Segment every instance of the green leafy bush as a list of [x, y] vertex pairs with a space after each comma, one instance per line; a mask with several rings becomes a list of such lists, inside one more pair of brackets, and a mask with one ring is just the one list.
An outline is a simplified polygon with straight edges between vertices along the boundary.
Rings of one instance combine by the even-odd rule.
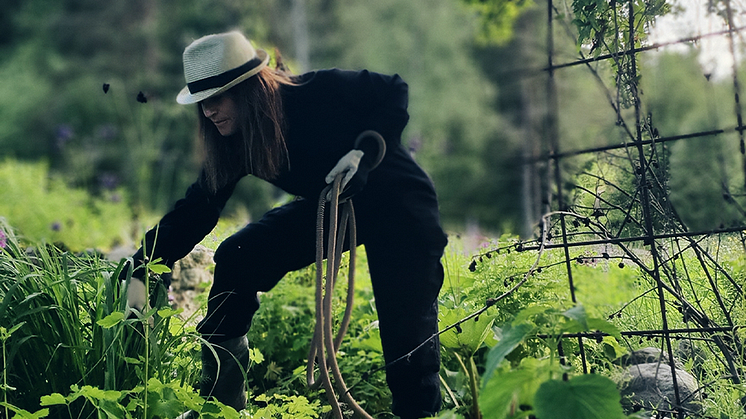
[[84, 190], [68, 186], [62, 179], [51, 174], [45, 163], [24, 163], [10, 159], [0, 162], [0, 217], [3, 217], [21, 233], [28, 243], [37, 243], [43, 241], [62, 244], [73, 251], [92, 249], [106, 250], [119, 243], [126, 243], [130, 241], [132, 216], [127, 204], [127, 198], [121, 190], [110, 191], [96, 197], [90, 195]]
[[[0, 333], [4, 365], [0, 409], [19, 418], [53, 417], [66, 418], [96, 414], [114, 418], [170, 418], [187, 409], [199, 410], [204, 417], [326, 418], [330, 410], [323, 391], [306, 387], [305, 365], [314, 325], [314, 266], [287, 275], [272, 291], [264, 293], [250, 333], [252, 365], [247, 373], [251, 387], [249, 407], [243, 412], [198, 397], [194, 388], [199, 381], [200, 336], [166, 304], [166, 290], [159, 286], [157, 274], [166, 270], [156, 261], [150, 262], [154, 308], [128, 317], [124, 304], [125, 285], [117, 280], [122, 267], [90, 254], [75, 255], [50, 245], [22, 246], [10, 227], [3, 220], [0, 224]], [[571, 418], [624, 418], [614, 379], [620, 375], [619, 358], [628, 351], [651, 343], [623, 337], [619, 330], [656, 327], [659, 316], [655, 303], [643, 293], [652, 287], [639, 268], [586, 250], [571, 250], [578, 305], [569, 299], [563, 250], [527, 251], [514, 238], [504, 237], [473, 258], [453, 244], [445, 253], [446, 281], [440, 296], [440, 320], [443, 366], [441, 373], [445, 403], [441, 418]], [[374, 417], [389, 417], [391, 400], [385, 380], [374, 298], [361, 247], [352, 323], [338, 353], [339, 366], [354, 398]], [[702, 402], [708, 414], [739, 418], [741, 389], [725, 381], [708, 379], [711, 397]], [[722, 240], [720, 255], [725, 270], [741, 283], [746, 269], [739, 241]], [[728, 374], [718, 357], [685, 360], [685, 368], [711, 378]], [[694, 280], [687, 293], [706, 295], [708, 284], [688, 253], [682, 255]], [[346, 257], [335, 294], [335, 314], [343, 309]], [[596, 339], [585, 339], [582, 352], [577, 340], [563, 335], [584, 332], [598, 335]], [[734, 304], [730, 315], [741, 322], [744, 303]], [[739, 298], [728, 286], [720, 289], [736, 302]], [[700, 300], [703, 308], [717, 308], [714, 301]], [[224, 226], [216, 235], [230, 234], [235, 228]], [[686, 326], [677, 319], [671, 319], [671, 327]], [[584, 375], [582, 355], [592, 375]]]

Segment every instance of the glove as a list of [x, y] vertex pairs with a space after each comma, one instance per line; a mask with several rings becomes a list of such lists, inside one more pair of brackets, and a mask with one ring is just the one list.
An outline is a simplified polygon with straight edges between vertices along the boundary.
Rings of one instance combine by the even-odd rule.
[[346, 174], [342, 180], [340, 188], [343, 190], [358, 170], [359, 165], [364, 153], [360, 150], [351, 150], [337, 162], [335, 166], [327, 175], [325, 179], [327, 184], [331, 184], [340, 173], [346, 172]]
[[130, 309], [135, 309], [139, 311], [142, 311], [146, 304], [147, 300], [146, 292], [146, 288], [144, 282], [137, 278], [133, 277], [129, 281], [127, 289], [127, 307]]
[[[341, 182], [341, 187], [340, 201], [343, 201], [362, 190], [366, 184], [369, 172], [375, 168], [382, 161], [386, 151], [386, 145], [384, 139], [378, 132], [371, 130], [366, 130], [359, 135], [355, 142], [355, 148], [342, 157], [326, 177], [327, 184], [332, 183], [337, 175], [346, 171], [346, 174]], [[327, 200], [331, 200], [331, 192], [327, 194]]]
[[[342, 173], [346, 173], [341, 181], [340, 190], [345, 192], [348, 197], [359, 191], [365, 183], [353, 182], [356, 184], [354, 190], [347, 191], [345, 188], [348, 184], [358, 172], [361, 160], [364, 154], [362, 150], [351, 150], [339, 160], [332, 170], [327, 175], [325, 179], [327, 184], [331, 184], [337, 176]], [[327, 195], [327, 200], [331, 200], [331, 191]]]

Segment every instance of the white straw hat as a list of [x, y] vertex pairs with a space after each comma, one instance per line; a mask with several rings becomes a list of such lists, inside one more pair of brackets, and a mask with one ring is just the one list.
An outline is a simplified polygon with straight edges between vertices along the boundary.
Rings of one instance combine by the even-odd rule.
[[267, 65], [269, 60], [268, 54], [263, 49], [255, 49], [250, 42], [238, 31], [205, 36], [194, 41], [184, 50], [183, 59], [184, 72], [187, 86], [183, 88], [176, 99], [179, 104], [189, 104], [198, 102], [212, 96], [223, 92], [254, 75]]

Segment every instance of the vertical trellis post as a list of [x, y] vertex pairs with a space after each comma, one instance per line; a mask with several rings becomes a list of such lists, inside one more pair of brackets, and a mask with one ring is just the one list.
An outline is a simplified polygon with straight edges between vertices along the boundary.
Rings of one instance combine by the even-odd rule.
[[[674, 357], [671, 342], [670, 330], [668, 324], [664, 287], [661, 277], [660, 268], [660, 256], [657, 251], [654, 228], [650, 204], [651, 200], [647, 174], [649, 163], [646, 158], [642, 134], [641, 104], [637, 82], [637, 71], [636, 54], [632, 52], [629, 56], [628, 79], [634, 105], [635, 125], [635, 140], [639, 161], [639, 182], [638, 187], [640, 191], [641, 202], [645, 232], [645, 244], [649, 245], [653, 263], [653, 268], [650, 273], [654, 276], [660, 309], [662, 326], [661, 331], [666, 347], [674, 392], [677, 415], [678, 419], [684, 419], [684, 412], [681, 408], [681, 401]], [[634, 1], [628, 0], [628, 10], [629, 48], [633, 50], [636, 45], [635, 16]], [[655, 148], [655, 140], [649, 146]], [[625, 71], [620, 66], [619, 71]]]
[[[549, 156], [548, 167], [554, 166], [553, 173], [557, 196], [557, 205], [560, 211], [560, 224], [566, 269], [572, 303], [577, 305], [569, 248], [565, 216], [566, 207], [563, 195], [559, 155], [558, 113], [558, 102], [554, 68], [553, 63], [554, 52], [553, 19], [553, 0], [547, 0], [547, 57], [548, 61], [547, 74], [547, 108], [545, 120], [545, 133], [549, 146]], [[581, 357], [583, 372], [588, 373], [587, 361], [582, 337], [577, 337]], [[561, 350], [561, 340], [558, 349]]]
[[742, 165], [744, 177], [744, 187], [746, 187], [746, 143], [744, 137], [744, 130], [741, 105], [740, 102], [740, 89], [738, 71], [737, 56], [735, 52], [735, 42], [734, 37], [737, 30], [733, 20], [733, 15], [730, 0], [724, 0], [726, 10], [726, 14], [729, 51], [733, 60], [732, 72], [733, 78], [734, 100], [734, 105], [737, 122], [736, 130], [738, 133], [740, 150], [742, 157]]

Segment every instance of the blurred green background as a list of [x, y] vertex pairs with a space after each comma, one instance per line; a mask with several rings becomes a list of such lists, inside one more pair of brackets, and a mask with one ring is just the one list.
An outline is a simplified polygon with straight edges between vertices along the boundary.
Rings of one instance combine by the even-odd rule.
[[[546, 5], [524, 1], [468, 0], [137, 0], [104, 2], [91, 0], [0, 0], [0, 174], [0, 215], [30, 238], [63, 239], [68, 246], [103, 248], [130, 243], [171, 206], [197, 176], [199, 163], [194, 153], [196, 108], [177, 105], [174, 99], [184, 83], [180, 56], [186, 44], [205, 34], [238, 29], [267, 51], [279, 50], [294, 73], [331, 67], [398, 73], [410, 84], [410, 122], [403, 139], [415, 158], [433, 177], [440, 197], [443, 222], [448, 232], [491, 235], [507, 233], [530, 236], [544, 202], [541, 164], [528, 164], [544, 152], [542, 128], [546, 111], [546, 25]], [[676, 135], [734, 124], [732, 80], [706, 77], [697, 60], [697, 48], [680, 52], [641, 56], [644, 110], [654, 117], [660, 135]], [[722, 208], [722, 183], [740, 176], [737, 140], [714, 144], [705, 138], [702, 144], [680, 143], [669, 148], [671, 183], [683, 218], [701, 228], [737, 216]], [[557, 73], [561, 149], [572, 150], [624, 141], [608, 96], [614, 82], [608, 63], [594, 63], [596, 75], [580, 65]], [[256, 218], [273, 205], [288, 199], [269, 185], [251, 178], [242, 181], [225, 214], [246, 221]], [[571, 3], [557, 3], [556, 62], [576, 60], [580, 49], [571, 22]], [[569, 175], [582, 172], [588, 160], [566, 162]]]

